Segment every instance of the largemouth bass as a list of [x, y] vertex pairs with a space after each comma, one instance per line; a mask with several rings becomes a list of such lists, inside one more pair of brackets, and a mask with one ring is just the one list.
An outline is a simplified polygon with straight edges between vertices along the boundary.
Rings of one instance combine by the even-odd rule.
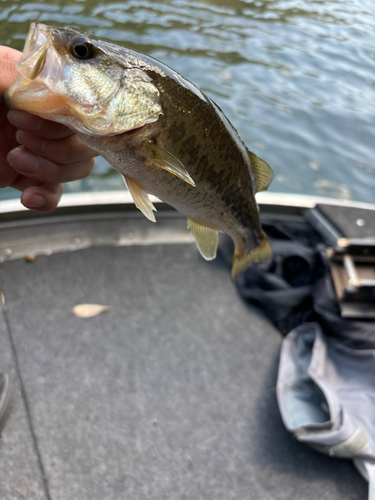
[[185, 215], [200, 252], [208, 260], [215, 258], [218, 244], [218, 231], [224, 231], [233, 239], [235, 247], [232, 269], [233, 280], [249, 266], [262, 261], [271, 255], [271, 247], [261, 227], [255, 193], [267, 188], [273, 177], [270, 167], [246, 148], [234, 128], [215, 103], [196, 87], [167, 66], [148, 56], [129, 49], [105, 42], [71, 28], [48, 27], [42, 24], [31, 24], [22, 57], [16, 66], [20, 76], [7, 92], [6, 101], [9, 107], [24, 110], [53, 121], [65, 124], [77, 133], [84, 143], [99, 153], [117, 170], [122, 174], [136, 205], [148, 219], [155, 221], [155, 208], [147, 195], [152, 194], [169, 204]]

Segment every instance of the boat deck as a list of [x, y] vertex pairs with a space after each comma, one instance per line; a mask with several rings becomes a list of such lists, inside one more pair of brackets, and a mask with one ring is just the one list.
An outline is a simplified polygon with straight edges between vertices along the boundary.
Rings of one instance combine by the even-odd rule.
[[[82, 217], [79, 222], [61, 217], [58, 234], [53, 233], [57, 219], [50, 218], [33, 225], [31, 239], [31, 225], [14, 223], [2, 226], [2, 232], [16, 253], [19, 233], [25, 254], [50, 235], [54, 241], [68, 234], [70, 243], [62, 252], [4, 261], [0, 266], [0, 288], [5, 301], [0, 318], [0, 370], [11, 375], [15, 387], [12, 409], [0, 439], [0, 500], [209, 500], [307, 499], [356, 500], [367, 498], [367, 486], [350, 461], [332, 459], [317, 453], [292, 439], [282, 424], [276, 401], [275, 386], [281, 336], [262, 314], [247, 306], [237, 294], [224, 259], [206, 263], [198, 254], [192, 240], [186, 237], [186, 220], [166, 212], [159, 215], [157, 232], [150, 223], [133, 214]], [[95, 303], [112, 306], [109, 311], [91, 319], [75, 318], [71, 309], [79, 303]], [[93, 237], [102, 243], [85, 248], [85, 238]], [[120, 246], [105, 243], [104, 233], [110, 240], [114, 233]], [[74, 240], [74, 228], [82, 235], [80, 241]], [[176, 238], [167, 237], [172, 226]]]

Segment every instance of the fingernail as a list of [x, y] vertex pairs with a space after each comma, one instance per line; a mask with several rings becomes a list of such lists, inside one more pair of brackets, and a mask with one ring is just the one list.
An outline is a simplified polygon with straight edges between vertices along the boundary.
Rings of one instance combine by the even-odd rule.
[[16, 135], [16, 139], [19, 144], [22, 144], [22, 138], [23, 132], [19, 130], [17, 130]]
[[21, 202], [25, 207], [30, 208], [38, 208], [42, 207], [45, 203], [45, 198], [39, 195], [35, 194], [26, 194], [21, 196]]
[[20, 148], [14, 148], [8, 155], [7, 160], [9, 164], [19, 172], [25, 174], [34, 174], [38, 171], [39, 161], [37, 157], [27, 152]]
[[42, 122], [41, 118], [19, 110], [10, 110], [7, 115], [8, 120], [10, 123], [18, 128], [32, 131], [36, 131], [40, 130], [42, 126]]

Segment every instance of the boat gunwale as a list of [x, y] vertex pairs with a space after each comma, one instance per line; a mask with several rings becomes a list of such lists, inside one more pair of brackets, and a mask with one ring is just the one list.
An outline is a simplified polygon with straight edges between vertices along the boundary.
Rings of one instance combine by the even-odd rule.
[[[315, 196], [283, 193], [261, 192], [256, 195], [257, 202], [260, 207], [261, 213], [263, 207], [286, 207], [304, 209], [309, 209], [314, 208], [319, 204], [360, 209], [371, 210], [375, 211], [375, 204], [350, 200], [345, 200]], [[113, 207], [131, 210], [135, 208], [131, 195], [128, 191], [101, 191], [103, 192], [75, 193], [68, 193], [63, 196], [57, 209], [51, 213], [55, 216], [62, 212], [70, 212], [79, 211], [83, 208], [98, 207]], [[31, 211], [22, 205], [19, 199], [0, 200], [0, 215], [4, 216], [18, 213], [22, 218], [22, 214], [31, 214], [36, 217], [45, 216], [49, 217], [49, 214], [39, 214]], [[151, 201], [161, 210], [173, 210], [171, 207], [153, 196], [150, 196]]]

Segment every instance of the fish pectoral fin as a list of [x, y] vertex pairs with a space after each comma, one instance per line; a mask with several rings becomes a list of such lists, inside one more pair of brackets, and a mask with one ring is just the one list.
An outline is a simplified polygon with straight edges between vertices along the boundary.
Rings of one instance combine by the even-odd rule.
[[150, 158], [148, 158], [154, 165], [173, 174], [185, 182], [195, 187], [195, 183], [187, 171], [184, 166], [174, 155], [150, 142], [149, 146], [152, 153]]
[[249, 157], [254, 168], [257, 184], [257, 192], [265, 190], [268, 188], [274, 176], [273, 172], [268, 164], [251, 152], [249, 150], [248, 153]]
[[188, 223], [187, 227], [191, 229], [191, 232], [195, 239], [197, 247], [204, 259], [208, 260], [212, 260], [216, 257], [218, 242], [218, 231], [199, 224], [195, 222], [188, 218]]
[[153, 222], [156, 222], [154, 211], [158, 211], [150, 200], [146, 192], [139, 182], [127, 176], [123, 175], [124, 182], [127, 186], [135, 204], [138, 209], [144, 214], [146, 218]]
[[258, 264], [267, 260], [271, 258], [272, 254], [272, 249], [270, 244], [265, 234], [262, 232], [262, 237], [259, 245], [255, 248], [247, 252], [239, 251], [235, 247], [235, 251], [233, 259], [231, 274], [232, 279], [234, 280], [251, 265]]

